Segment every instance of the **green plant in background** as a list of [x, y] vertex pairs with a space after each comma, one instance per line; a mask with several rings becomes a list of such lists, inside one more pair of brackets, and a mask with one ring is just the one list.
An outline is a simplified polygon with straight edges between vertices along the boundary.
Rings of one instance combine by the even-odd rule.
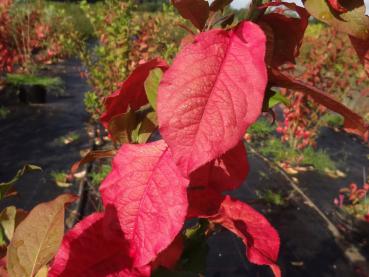
[[22, 74], [7, 74], [6, 77], [6, 82], [14, 86], [30, 85], [31, 86], [37, 85], [46, 87], [47, 88], [60, 89], [63, 85], [63, 81], [58, 77], [38, 76]]
[[128, 1], [108, 0], [101, 5], [98, 9], [93, 5], [88, 4], [87, 1], [82, 1], [80, 6], [90, 23], [99, 42], [92, 47], [86, 45], [79, 53], [81, 59], [86, 68], [86, 76], [88, 81], [92, 88], [86, 95], [84, 102], [86, 106], [86, 110], [91, 113], [93, 118], [96, 119], [101, 115], [101, 105], [105, 97], [117, 89], [119, 83], [123, 81], [127, 76], [129, 61], [129, 53], [131, 49], [132, 39], [136, 29], [132, 22], [132, 15], [133, 1]]
[[91, 179], [92, 185], [96, 187], [98, 187], [105, 178], [109, 173], [111, 170], [111, 165], [105, 164], [103, 164], [99, 169], [98, 171], [94, 171], [88, 174]]
[[265, 118], [264, 117], [260, 117], [258, 121], [253, 124], [247, 131], [252, 137], [261, 138], [265, 138], [269, 135], [273, 133], [274, 130], [275, 132], [275, 126]]
[[68, 187], [72, 185], [68, 182], [68, 174], [66, 172], [62, 171], [52, 171], [50, 174], [50, 175], [53, 179], [54, 182], [60, 187]]
[[321, 119], [322, 123], [332, 128], [342, 128], [344, 123], [344, 121], [343, 117], [337, 114], [329, 112], [330, 113], [326, 113]]
[[256, 193], [258, 199], [263, 201], [271, 205], [278, 206], [285, 206], [287, 203], [286, 197], [284, 197], [282, 192], [278, 191], [274, 191], [270, 189], [269, 189], [261, 191], [257, 190]]
[[0, 106], [0, 119], [4, 119], [9, 115], [10, 111], [9, 109], [3, 106]]

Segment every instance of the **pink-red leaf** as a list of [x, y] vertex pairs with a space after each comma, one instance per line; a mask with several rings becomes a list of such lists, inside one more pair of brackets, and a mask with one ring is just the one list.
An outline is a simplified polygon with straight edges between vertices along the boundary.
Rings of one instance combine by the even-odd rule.
[[165, 73], [159, 87], [158, 100], [158, 118], [161, 135], [167, 143], [172, 152], [174, 159], [185, 177], [202, 165], [218, 157], [236, 145], [244, 134], [248, 126], [252, 124], [260, 114], [267, 80], [266, 68], [264, 60], [265, 50], [265, 35], [257, 25], [251, 22], [244, 21], [231, 30], [214, 30], [199, 34], [192, 43], [187, 45], [179, 52], [172, 65]]
[[190, 20], [194, 26], [200, 30], [202, 30], [204, 27], [209, 15], [209, 3], [205, 0], [172, 0], [173, 5], [174, 5], [183, 18]]
[[220, 157], [210, 162], [199, 168], [190, 175], [191, 186], [209, 186], [214, 189], [221, 192], [226, 190], [230, 190], [238, 188], [246, 178], [249, 170], [249, 166], [245, 147], [242, 140], [235, 147], [228, 151]]
[[155, 260], [152, 265], [153, 270], [154, 270], [158, 267], [164, 267], [168, 269], [174, 269], [177, 263], [180, 259], [183, 252], [184, 247], [184, 243], [183, 239], [182, 234], [179, 234], [174, 240], [165, 250], [161, 252]]
[[164, 60], [156, 58], [138, 66], [131, 74], [119, 87], [119, 89], [112, 94], [106, 99], [105, 103], [105, 107], [106, 111], [102, 115], [100, 119], [103, 125], [107, 128], [110, 121], [114, 116], [127, 112], [129, 107], [133, 110], [137, 110], [142, 106], [148, 103], [148, 101], [144, 87], [144, 83], [149, 74], [152, 69], [156, 68], [160, 68], [165, 71], [168, 67], [167, 63]]
[[129, 245], [129, 251], [135, 266], [143, 266], [154, 260], [156, 256], [172, 242], [182, 227], [186, 216], [187, 206], [187, 195], [186, 191], [189, 181], [182, 177], [172, 158], [171, 153], [163, 140], [141, 145], [123, 145], [114, 159], [112, 171], [103, 182], [100, 189], [104, 205], [111, 205], [116, 208], [120, 226]]
[[279, 236], [276, 230], [270, 224], [265, 217], [248, 205], [238, 200], [234, 200], [230, 197], [226, 196], [217, 215], [209, 218], [212, 222], [220, 224], [241, 238], [246, 246], [246, 256], [250, 262], [260, 265], [269, 265], [276, 276], [280, 276], [280, 270], [276, 263], [278, 257], [280, 242]]
[[140, 269], [132, 269], [132, 262], [128, 254], [127, 244], [124, 239], [123, 235], [117, 240], [112, 241], [106, 236], [104, 236], [104, 226], [103, 222], [104, 218], [104, 213], [95, 213], [85, 218], [66, 234], [63, 240], [62, 245], [58, 252], [50, 269], [48, 277], [82, 277], [86, 276], [93, 277], [107, 277], [111, 276], [134, 277], [150, 276], [150, 268], [147, 266]]
[[330, 96], [319, 89], [298, 80], [291, 76], [284, 74], [276, 69], [272, 68], [269, 72], [271, 85], [276, 86], [282, 87], [306, 93], [308, 95], [316, 102], [323, 105], [329, 109], [337, 113], [341, 114], [344, 118], [344, 129], [348, 132], [353, 133], [361, 137], [367, 142], [369, 134], [369, 129], [368, 125], [362, 117], [345, 106]]

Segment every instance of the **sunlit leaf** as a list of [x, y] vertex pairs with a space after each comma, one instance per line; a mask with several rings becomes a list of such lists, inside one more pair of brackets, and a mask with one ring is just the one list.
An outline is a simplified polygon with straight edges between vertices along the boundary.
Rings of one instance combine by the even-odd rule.
[[18, 277], [33, 277], [43, 266], [48, 264], [57, 252], [62, 240], [64, 232], [64, 215], [65, 205], [75, 201], [77, 197], [70, 194], [64, 194], [49, 202], [37, 205], [19, 225], [16, 229], [8, 248], [7, 259], [8, 263], [7, 268], [10, 276]]
[[159, 86], [159, 84], [163, 74], [163, 71], [159, 68], [157, 68], [152, 70], [151, 69], [150, 73], [145, 81], [145, 89], [148, 100], [153, 109], [156, 110], [156, 104], [157, 94]]

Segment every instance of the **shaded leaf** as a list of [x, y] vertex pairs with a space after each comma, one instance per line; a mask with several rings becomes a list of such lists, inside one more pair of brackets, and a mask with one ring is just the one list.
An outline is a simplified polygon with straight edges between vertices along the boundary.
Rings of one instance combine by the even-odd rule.
[[12, 239], [15, 227], [16, 221], [16, 215], [17, 211], [15, 206], [9, 206], [2, 210], [0, 216], [0, 223], [1, 235], [2, 239], [1, 241], [1, 245], [6, 245], [7, 242], [6, 239], [9, 241]]
[[[150, 269], [148, 266], [138, 269], [132, 268], [132, 262], [128, 254], [127, 244], [122, 233], [117, 240], [118, 234], [114, 237], [114, 241], [104, 234], [105, 226], [103, 213], [94, 213], [85, 218], [77, 224], [67, 233], [63, 239], [62, 244], [58, 252], [50, 269], [49, 277], [81, 277], [85, 276], [92, 277], [112, 276], [131, 277], [135, 276], [138, 277], [150, 276]], [[108, 216], [116, 217], [110, 221], [117, 221], [116, 214], [112, 212]]]
[[156, 114], [155, 112], [151, 112], [147, 114], [139, 126], [137, 138], [137, 142], [140, 143], [146, 143], [152, 134], [157, 128], [157, 121]]
[[189, 20], [194, 26], [200, 30], [204, 28], [206, 22], [209, 16], [209, 3], [205, 0], [172, 0], [173, 5], [174, 5], [182, 17]]
[[110, 121], [108, 127], [109, 134], [111, 135], [112, 141], [116, 142], [120, 144], [128, 143], [132, 142], [132, 134], [133, 130], [137, 127], [137, 120], [134, 112], [130, 110], [128, 112], [114, 116]]
[[236, 145], [244, 134], [248, 126], [252, 124], [260, 114], [267, 80], [266, 69], [264, 61], [265, 47], [265, 37], [261, 29], [254, 23], [245, 21], [229, 31], [219, 30], [213, 30], [198, 35], [192, 44], [189, 44], [179, 52], [172, 65], [165, 73], [159, 87], [158, 100], [158, 117], [160, 133], [169, 146], [175, 160], [183, 175], [187, 176], [202, 165], [218, 157]]
[[228, 190], [232, 190], [238, 188], [246, 178], [249, 171], [249, 166], [245, 146], [241, 140], [237, 145], [218, 158], [210, 162], [199, 168], [190, 175], [191, 186], [208, 186], [213, 189], [217, 190], [221, 192]]
[[[283, 3], [273, 2], [266, 5], [269, 6], [273, 6], [284, 5], [298, 13], [300, 18], [293, 18], [283, 14], [271, 12], [260, 17], [258, 21], [263, 27], [266, 23], [270, 28], [261, 27], [267, 34], [268, 43], [267, 44], [268, 47], [267, 52], [272, 52], [271, 65], [277, 67], [287, 62], [295, 63], [295, 59], [299, 54], [299, 50], [301, 46], [304, 34], [308, 24], [309, 15], [304, 8], [302, 8], [294, 4], [288, 3]], [[268, 35], [269, 30], [274, 34]]]
[[260, 265], [269, 265], [274, 273], [277, 277], [281, 276], [280, 270], [276, 263], [278, 257], [280, 242], [279, 236], [277, 232], [270, 224], [265, 217], [248, 205], [240, 201], [232, 199], [230, 196], [226, 196], [217, 215], [209, 218], [210, 221], [220, 224], [241, 238], [246, 246], [246, 255], [249, 261], [252, 263]]
[[100, 119], [105, 128], [107, 128], [110, 121], [114, 116], [125, 113], [130, 108], [134, 111], [138, 110], [139, 108], [148, 103], [144, 86], [144, 83], [148, 76], [151, 70], [155, 68], [160, 68], [165, 71], [168, 67], [167, 63], [163, 60], [158, 58], [149, 61], [143, 64], [140, 64], [130, 75], [119, 87], [119, 89], [112, 94], [106, 99], [105, 104], [105, 111], [102, 115]]
[[42, 266], [47, 265], [57, 252], [63, 237], [64, 231], [64, 215], [65, 205], [75, 201], [77, 197], [70, 194], [64, 194], [49, 202], [40, 204], [33, 208], [29, 214], [19, 225], [16, 229], [8, 248], [7, 259], [8, 263], [7, 268], [10, 276], [31, 277], [35, 275], [40, 270]]
[[152, 264], [152, 266], [153, 270], [159, 267], [164, 267], [168, 269], [174, 269], [177, 263], [180, 259], [183, 251], [184, 245], [183, 239], [181, 234], [178, 234], [172, 243], [164, 250], [160, 253], [159, 254]]
[[318, 0], [305, 0], [304, 5], [308, 12], [320, 21], [324, 22], [338, 30], [346, 33], [354, 37], [364, 40], [369, 39], [369, 18], [365, 14], [365, 8], [363, 0], [345, 0], [340, 2], [343, 7], [349, 11], [344, 13], [340, 13], [332, 9], [329, 5], [328, 1]]
[[[182, 227], [185, 219], [187, 208], [187, 199], [186, 190], [189, 181], [182, 177], [172, 158], [170, 151], [163, 140], [151, 143], [136, 145], [125, 144], [119, 150], [113, 161], [112, 171], [103, 182], [100, 189], [104, 205], [111, 205], [116, 208], [120, 226], [129, 245], [129, 252], [134, 261], [134, 266], [143, 266], [154, 260], [157, 255], [170, 245]], [[155, 228], [158, 232], [153, 232], [151, 228]]]
[[151, 70], [144, 84], [147, 97], [150, 104], [153, 108], [155, 111], [156, 109], [156, 104], [157, 94], [159, 86], [159, 84], [163, 74], [163, 72], [160, 68], [156, 68], [156, 69]]
[[271, 69], [270, 72], [270, 80], [269, 80], [272, 85], [282, 87], [293, 90], [306, 93], [308, 95], [316, 102], [341, 115], [344, 117], [344, 129], [348, 132], [356, 134], [360, 136], [365, 140], [368, 140], [369, 132], [369, 128], [365, 121], [362, 117], [351, 110], [333, 98], [329, 95], [318, 89], [308, 84], [302, 82], [298, 80], [291, 76], [284, 74], [276, 69]]
[[22, 169], [18, 170], [18, 171], [13, 179], [8, 182], [6, 182], [0, 183], [0, 200], [4, 199], [5, 198], [7, 193], [12, 187], [22, 176], [28, 172], [42, 170], [41, 167], [35, 166], [37, 165], [27, 164]]
[[189, 205], [187, 214], [187, 218], [191, 218], [208, 217], [216, 214], [220, 207], [220, 206], [224, 199], [224, 196], [219, 192], [211, 188], [201, 187], [196, 188], [190, 187], [188, 190], [188, 201]]

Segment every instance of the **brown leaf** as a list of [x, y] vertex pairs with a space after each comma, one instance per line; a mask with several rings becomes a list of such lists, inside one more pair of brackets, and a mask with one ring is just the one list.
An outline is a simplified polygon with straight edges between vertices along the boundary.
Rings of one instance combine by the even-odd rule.
[[350, 39], [353, 46], [360, 60], [364, 66], [365, 72], [366, 70], [367, 75], [369, 75], [369, 39], [367, 40], [361, 40], [354, 37], [350, 36]]
[[97, 159], [108, 158], [110, 158], [114, 156], [116, 152], [116, 150], [112, 149], [108, 150], [103, 150], [91, 151], [86, 154], [86, 156], [79, 161], [74, 163], [71, 168], [71, 173], [72, 175], [77, 172], [78, 168], [84, 164], [93, 161]]
[[211, 4], [210, 6], [210, 10], [213, 11], [223, 10], [226, 6], [230, 4], [233, 0], [214, 0]]
[[115, 142], [116, 142], [120, 144], [128, 143], [132, 142], [131, 138], [132, 132], [136, 127], [137, 126], [137, 122], [135, 114], [133, 111], [128, 111], [128, 112], [114, 116], [109, 123], [108, 130], [114, 143]]
[[7, 268], [10, 276], [18, 277], [33, 277], [41, 268], [49, 263], [56, 253], [61, 243], [64, 233], [64, 215], [65, 205], [75, 201], [77, 197], [71, 194], [64, 194], [49, 202], [37, 205], [19, 225], [14, 232], [13, 238], [8, 247], [7, 260]]
[[209, 11], [210, 11], [208, 2], [204, 0], [172, 0], [173, 5], [174, 5], [182, 17], [191, 21], [194, 26], [200, 30], [204, 28], [206, 22], [209, 16]]

